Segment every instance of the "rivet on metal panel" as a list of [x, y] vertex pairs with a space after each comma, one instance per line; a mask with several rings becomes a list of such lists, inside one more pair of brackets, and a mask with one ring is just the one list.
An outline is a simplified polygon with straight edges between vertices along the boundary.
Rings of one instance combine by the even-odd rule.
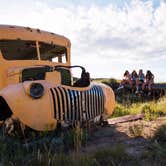
[[16, 28], [13, 26], [9, 26], [9, 28]]
[[40, 33], [41, 33], [40, 29], [36, 29], [37, 32]]
[[25, 29], [31, 32], [32, 32], [32, 29], [29, 27], [25, 27]]

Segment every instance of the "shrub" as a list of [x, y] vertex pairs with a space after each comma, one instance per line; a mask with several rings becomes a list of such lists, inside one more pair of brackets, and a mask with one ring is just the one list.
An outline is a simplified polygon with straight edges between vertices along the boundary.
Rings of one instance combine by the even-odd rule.
[[121, 144], [117, 145], [113, 147], [110, 147], [102, 149], [97, 151], [93, 154], [93, 158], [96, 164], [97, 165], [101, 166], [102, 165], [108, 166], [121, 165], [130, 159], [130, 157], [126, 154], [125, 149], [125, 147]]
[[150, 121], [156, 119], [158, 116], [158, 112], [156, 112], [156, 109], [152, 106], [148, 104], [149, 105], [145, 105], [142, 109], [142, 113], [146, 114], [145, 115], [144, 119], [148, 121]]
[[143, 130], [144, 132], [143, 128], [144, 128], [143, 124], [135, 124], [130, 126], [129, 125], [128, 131], [129, 129], [129, 134], [134, 137], [139, 137], [143, 135]]
[[158, 128], [154, 134], [153, 139], [154, 140], [161, 144], [165, 144], [166, 146], [166, 125], [163, 125], [159, 128]]
[[129, 109], [127, 109], [123, 106], [121, 104], [117, 104], [116, 102], [116, 106], [113, 114], [111, 117], [117, 117], [127, 115], [131, 113], [127, 110]]

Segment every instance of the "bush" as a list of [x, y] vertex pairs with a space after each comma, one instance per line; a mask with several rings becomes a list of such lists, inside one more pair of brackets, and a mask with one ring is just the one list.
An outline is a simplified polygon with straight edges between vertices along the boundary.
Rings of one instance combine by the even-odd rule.
[[157, 129], [155, 133], [154, 132], [153, 140], [156, 141], [161, 144], [165, 144], [166, 146], [166, 125], [162, 125], [161, 127]]
[[96, 165], [103, 166], [101, 165], [108, 166], [121, 165], [123, 164], [131, 158], [126, 154], [125, 149], [125, 147], [121, 144], [119, 144], [114, 147], [110, 147], [96, 151], [93, 155], [93, 160], [95, 161]]
[[116, 106], [113, 114], [111, 117], [117, 117], [127, 115], [131, 113], [127, 110], [129, 109], [127, 109], [123, 106], [121, 104], [117, 104], [116, 102]]
[[130, 126], [129, 125], [128, 131], [129, 129], [129, 134], [134, 137], [139, 137], [143, 135], [143, 130], [144, 132], [143, 128], [144, 128], [143, 124], [135, 124]]

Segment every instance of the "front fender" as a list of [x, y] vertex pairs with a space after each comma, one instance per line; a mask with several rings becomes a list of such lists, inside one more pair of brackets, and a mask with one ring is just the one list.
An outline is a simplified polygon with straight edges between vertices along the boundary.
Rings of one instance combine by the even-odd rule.
[[6, 102], [10, 108], [10, 109], [14, 115], [16, 117], [24, 124], [33, 129], [40, 131], [48, 130], [52, 130], [56, 128], [56, 124], [57, 124], [56, 120], [54, 119], [54, 115], [50, 98], [50, 97], [48, 92], [46, 88], [44, 94], [41, 98], [37, 99], [33, 99], [26, 91], [27, 90], [26, 87], [28, 83], [24, 83], [26, 84], [25, 85], [22, 83], [15, 85], [11, 85], [5, 88], [0, 91], [0, 95]]
[[100, 84], [100, 85], [102, 88], [104, 93], [105, 99], [104, 107], [106, 115], [109, 116], [111, 116], [113, 113], [115, 106], [115, 96], [113, 91], [112, 88], [111, 88], [108, 86], [104, 84]]

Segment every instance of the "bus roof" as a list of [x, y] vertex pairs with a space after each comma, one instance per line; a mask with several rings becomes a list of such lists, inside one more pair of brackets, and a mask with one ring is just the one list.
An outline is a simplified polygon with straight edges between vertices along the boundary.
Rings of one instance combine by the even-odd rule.
[[67, 38], [63, 36], [49, 32], [38, 29], [31, 28], [27, 27], [16, 26], [12, 25], [0, 25], [0, 40], [21, 40], [38, 41], [45, 42], [45, 43], [58, 45], [66, 47], [70, 47], [71, 45], [70, 40]]

